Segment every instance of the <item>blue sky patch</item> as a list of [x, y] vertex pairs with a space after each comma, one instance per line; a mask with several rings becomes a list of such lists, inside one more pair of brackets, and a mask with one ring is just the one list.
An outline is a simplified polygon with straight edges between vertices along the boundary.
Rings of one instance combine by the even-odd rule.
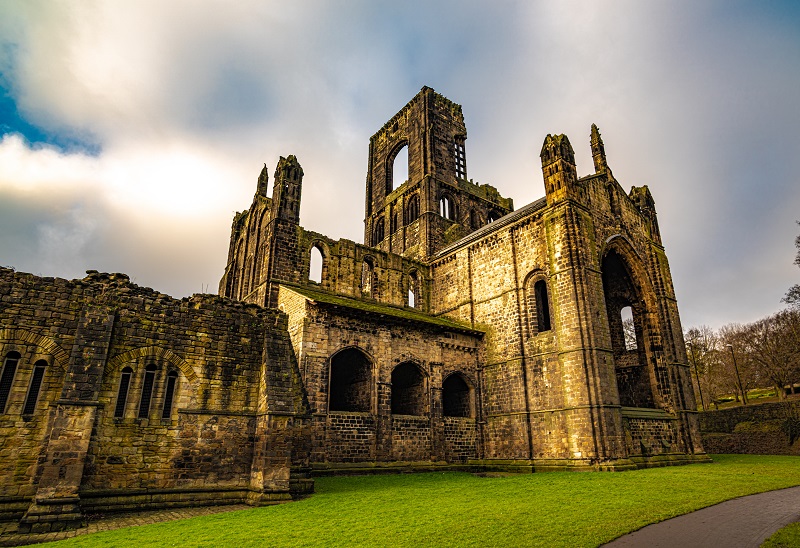
[[78, 152], [97, 157], [101, 151], [99, 143], [75, 136], [67, 132], [50, 132], [27, 121], [19, 112], [16, 102], [6, 87], [0, 85], [0, 137], [9, 134], [21, 134], [32, 146], [41, 145], [47, 145], [52, 146], [66, 153]]

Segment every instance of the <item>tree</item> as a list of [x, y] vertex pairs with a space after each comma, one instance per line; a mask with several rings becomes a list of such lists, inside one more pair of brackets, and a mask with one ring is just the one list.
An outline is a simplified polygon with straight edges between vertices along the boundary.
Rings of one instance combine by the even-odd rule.
[[[788, 291], [782, 301], [786, 303], [791, 307], [800, 309], [800, 284], [794, 284]], [[797, 249], [797, 253], [794, 262], [800, 268], [800, 235], [798, 235], [795, 240], [795, 245]], [[797, 224], [800, 224], [799, 220]]]
[[748, 325], [745, 330], [743, 338], [748, 350], [749, 357], [756, 365], [759, 373], [763, 380], [774, 386], [780, 399], [785, 399], [785, 387], [793, 387], [794, 383], [799, 380], [800, 372], [800, 307], [783, 311]]
[[716, 335], [710, 327], [704, 325], [686, 331], [685, 338], [690, 365], [692, 366], [697, 390], [697, 398], [701, 403], [702, 409], [706, 410], [706, 400], [709, 404], [713, 403], [716, 407], [716, 389], [710, 384], [711, 356], [716, 344]]
[[763, 386], [760, 377], [760, 372], [753, 359], [752, 353], [746, 335], [748, 326], [739, 324], [729, 324], [722, 327], [719, 332], [721, 343], [719, 350], [726, 387], [736, 395], [736, 400], [747, 404], [747, 391], [752, 388]]

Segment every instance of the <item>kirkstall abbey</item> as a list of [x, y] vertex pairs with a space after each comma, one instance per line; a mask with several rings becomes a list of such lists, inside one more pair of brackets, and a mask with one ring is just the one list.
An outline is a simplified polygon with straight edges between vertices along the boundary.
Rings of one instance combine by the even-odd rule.
[[[590, 129], [594, 174], [578, 178], [572, 145], [565, 135], [547, 135], [540, 152], [545, 197], [517, 209], [493, 187], [467, 179], [466, 130], [461, 107], [426, 86], [370, 139], [366, 183], [364, 243], [333, 239], [300, 226], [303, 169], [295, 156], [280, 157], [270, 185], [266, 166], [258, 178], [252, 205], [234, 217], [227, 260], [217, 296], [204, 294], [178, 299], [132, 284], [126, 275], [88, 271], [84, 279], [64, 280], [0, 269], [0, 519], [20, 531], [48, 531], [77, 526], [88, 513], [225, 503], [271, 504], [312, 493], [315, 475], [379, 471], [458, 470], [484, 471], [621, 470], [708, 460], [701, 445], [678, 309], [652, 195], [645, 185], [626, 192], [611, 172], [597, 126]], [[408, 180], [393, 180], [393, 164], [408, 155]]]

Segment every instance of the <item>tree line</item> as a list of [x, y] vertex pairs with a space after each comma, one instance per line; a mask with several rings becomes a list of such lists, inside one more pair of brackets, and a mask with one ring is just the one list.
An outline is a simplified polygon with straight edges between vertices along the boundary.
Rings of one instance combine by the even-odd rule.
[[[774, 388], [781, 401], [789, 394], [800, 393], [800, 315], [800, 284], [790, 288], [782, 301], [788, 305], [787, 309], [748, 324], [729, 324], [717, 330], [704, 326], [690, 328], [684, 334], [688, 358], [694, 380], [693, 385], [700, 404], [706, 409], [719, 404], [723, 396], [734, 394], [737, 401], [747, 404], [747, 391], [757, 388]], [[800, 235], [794, 240], [797, 251], [794, 263], [800, 267]]]

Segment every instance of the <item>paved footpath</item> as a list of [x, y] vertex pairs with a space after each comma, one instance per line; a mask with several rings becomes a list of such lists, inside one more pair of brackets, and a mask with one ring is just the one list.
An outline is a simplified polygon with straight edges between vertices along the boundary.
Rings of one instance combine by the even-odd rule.
[[37, 534], [16, 534], [12, 533], [0, 535], [0, 546], [18, 546], [60, 540], [82, 535], [134, 526], [151, 524], [238, 510], [250, 509], [254, 507], [240, 504], [235, 505], [182, 508], [125, 514], [118, 514], [96, 519], [90, 519], [87, 526], [76, 530], [53, 533]]
[[726, 547], [735, 548], [757, 548], [777, 530], [791, 523], [800, 521], [800, 486], [747, 496], [725, 502], [648, 526], [602, 546], [610, 548], [670, 548], [675, 547], [690, 548]]

